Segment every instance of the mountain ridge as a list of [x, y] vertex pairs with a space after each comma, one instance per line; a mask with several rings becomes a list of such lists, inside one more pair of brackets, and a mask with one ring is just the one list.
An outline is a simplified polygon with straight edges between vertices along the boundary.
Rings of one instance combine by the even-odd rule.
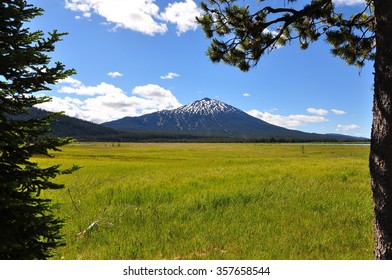
[[[369, 139], [336, 134], [321, 134], [309, 133], [278, 127], [251, 116], [241, 110], [217, 100], [205, 98], [172, 110], [165, 110], [137, 117], [128, 117], [114, 121], [117, 127], [113, 128], [64, 115], [57, 117], [55, 122], [51, 124], [52, 130], [51, 134], [62, 137], [71, 137], [82, 142], [316, 142], [348, 142], [369, 141]], [[8, 117], [21, 120], [41, 118], [51, 112], [32, 107], [28, 114]], [[262, 127], [263, 133], [259, 133]]]
[[323, 134], [309, 133], [285, 128], [274, 125], [254, 117], [239, 109], [218, 100], [212, 99], [206, 97], [175, 109], [169, 110], [164, 110], [135, 117], [126, 117], [101, 124], [102, 125], [113, 129], [131, 132], [185, 134], [198, 136], [215, 137], [242, 138], [247, 139], [251, 138], [256, 139], [267, 139], [275, 138], [286, 141], [295, 140], [307, 140], [311, 141], [332, 140], [343, 141], [351, 139], [365, 139], [350, 136], [335, 134]]

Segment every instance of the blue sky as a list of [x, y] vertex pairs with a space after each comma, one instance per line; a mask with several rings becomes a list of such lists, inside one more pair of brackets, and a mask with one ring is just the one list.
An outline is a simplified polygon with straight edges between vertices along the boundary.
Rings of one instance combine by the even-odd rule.
[[[69, 68], [75, 68], [77, 74], [57, 84], [52, 91], [43, 93], [52, 97], [54, 101], [42, 105], [46, 110], [63, 111], [68, 115], [99, 123], [127, 116], [135, 116], [164, 109], [172, 109], [206, 97], [217, 99], [234, 106], [271, 123], [292, 129], [321, 133], [339, 133], [369, 137], [371, 128], [372, 108], [373, 62], [360, 69], [347, 65], [341, 59], [331, 56], [328, 44], [321, 40], [313, 44], [305, 51], [300, 51], [296, 42], [277, 50], [262, 58], [258, 65], [246, 73], [225, 64], [212, 64], [205, 54], [209, 43], [200, 27], [193, 20], [199, 12], [200, 1], [186, 0], [30, 0], [30, 3], [45, 9], [44, 15], [33, 20], [29, 25], [32, 30], [50, 31], [54, 29], [69, 33], [56, 47], [56, 51], [52, 53], [53, 61], [61, 61]], [[339, 8], [347, 12], [356, 11], [361, 8], [362, 0], [335, 0]], [[241, 2], [259, 5], [256, 0]], [[284, 0], [269, 0], [281, 5]]]

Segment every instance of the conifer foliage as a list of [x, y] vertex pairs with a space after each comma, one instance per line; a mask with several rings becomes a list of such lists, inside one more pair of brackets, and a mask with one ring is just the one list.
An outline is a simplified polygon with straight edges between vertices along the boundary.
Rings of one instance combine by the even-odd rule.
[[350, 65], [363, 66], [366, 60], [374, 60], [375, 38], [375, 19], [372, 1], [368, 0], [363, 10], [347, 18], [341, 13], [337, 13], [332, 0], [313, 0], [299, 10], [288, 4], [297, 2], [297, 0], [288, 0], [284, 7], [276, 7], [268, 6], [269, 0], [257, 0], [266, 4], [260, 9], [252, 10], [250, 6], [241, 6], [237, 4], [237, 0], [209, 0], [209, 5], [203, 2], [201, 6], [205, 13], [197, 19], [205, 31], [206, 37], [213, 39], [207, 53], [213, 62], [221, 61], [239, 68], [244, 71], [248, 71], [251, 67], [256, 65], [263, 54], [267, 53], [292, 41], [297, 40], [301, 49], [307, 49], [310, 43], [316, 41], [324, 35], [332, 47], [331, 52], [335, 55], [341, 57]]
[[49, 85], [74, 73], [73, 69], [67, 70], [63, 64], [59, 62], [52, 63], [48, 54], [54, 51], [56, 42], [59, 42], [64, 34], [54, 31], [46, 35], [41, 31], [32, 32], [26, 25], [34, 18], [42, 14], [43, 10], [33, 6], [22, 0], [1, 0], [0, 5], [0, 229], [0, 259], [45, 259], [51, 256], [54, 248], [63, 244], [63, 240], [60, 231], [64, 220], [53, 216], [53, 202], [40, 196], [42, 190], [59, 189], [63, 186], [50, 181], [60, 174], [69, 173], [77, 169], [76, 166], [66, 170], [61, 170], [59, 165], [42, 168], [30, 158], [36, 154], [50, 156], [49, 152], [55, 150], [71, 141], [69, 138], [60, 138], [47, 135], [50, 130], [49, 126], [55, 116], [60, 114], [52, 114], [39, 119], [20, 118], [21, 115], [26, 115], [32, 106], [49, 101], [49, 97], [39, 97], [37, 92], [49, 89]]

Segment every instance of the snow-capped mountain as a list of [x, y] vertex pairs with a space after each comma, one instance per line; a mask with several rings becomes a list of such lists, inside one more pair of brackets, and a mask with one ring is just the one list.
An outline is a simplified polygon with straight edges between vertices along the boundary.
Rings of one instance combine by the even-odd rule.
[[268, 139], [273, 137], [280, 139], [291, 139], [318, 140], [326, 138], [326, 135], [308, 133], [284, 128], [270, 124], [254, 117], [237, 108], [214, 99], [205, 98], [172, 110], [165, 110], [136, 117], [128, 117], [101, 124], [104, 126], [119, 130], [136, 132], [163, 133], [200, 136], [245, 138], [259, 138]]
[[239, 111], [239, 109], [237, 109], [220, 101], [208, 98], [204, 98], [204, 99], [196, 101], [192, 103], [178, 108], [170, 111], [163, 111], [166, 112], [177, 114], [184, 114], [205, 115], [203, 116], [218, 114], [222, 112], [228, 113], [232, 112]]

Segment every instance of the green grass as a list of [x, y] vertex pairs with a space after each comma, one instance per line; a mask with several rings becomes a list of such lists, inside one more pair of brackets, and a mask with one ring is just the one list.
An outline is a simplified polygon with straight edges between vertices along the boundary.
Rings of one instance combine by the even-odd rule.
[[[58, 249], [54, 258], [63, 259], [373, 259], [372, 205], [368, 169], [369, 147], [361, 146], [231, 144], [115, 144], [93, 143], [69, 145], [53, 159], [36, 158], [43, 165], [62, 163], [65, 168], [77, 163], [84, 167], [71, 175], [64, 175], [55, 180], [66, 184], [66, 189], [47, 194], [61, 205], [56, 214], [67, 218], [63, 231], [66, 236], [67, 246]], [[95, 221], [98, 225], [86, 230]]]

